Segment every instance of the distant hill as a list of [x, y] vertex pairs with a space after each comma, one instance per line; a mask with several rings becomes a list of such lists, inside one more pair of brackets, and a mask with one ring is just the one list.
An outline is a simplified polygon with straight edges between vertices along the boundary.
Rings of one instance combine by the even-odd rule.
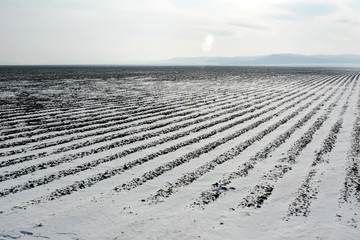
[[231, 66], [252, 65], [360, 65], [360, 55], [350, 55], [346, 54], [342, 55], [312, 55], [290, 54], [273, 54], [271, 55], [258, 56], [236, 57], [206, 57], [184, 58], [174, 58], [166, 60], [154, 62], [151, 62], [151, 64], [164, 65], [227, 65]]
[[[351, 66], [360, 67], [360, 55], [342, 54], [344, 55], [313, 55], [291, 54], [270, 54], [272, 55], [254, 56], [228, 57], [196, 57], [174, 58], [164, 60], [143, 62], [144, 61], [124, 62], [99, 62], [95, 61], [91, 62], [83, 62], [79, 61], [68, 63], [62, 61], [45, 63], [39, 65], [141, 65], [178, 66]], [[0, 60], [0, 66], [11, 65], [23, 65], [20, 63], [8, 62]]]

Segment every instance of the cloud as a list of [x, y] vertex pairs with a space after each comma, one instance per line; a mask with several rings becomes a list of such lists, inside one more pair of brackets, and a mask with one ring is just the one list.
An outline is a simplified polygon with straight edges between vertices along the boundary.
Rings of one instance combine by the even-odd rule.
[[229, 31], [215, 30], [210, 31], [215, 35], [217, 36], [228, 37], [236, 36], [236, 33], [232, 31]]
[[237, 27], [250, 29], [257, 30], [268, 30], [269, 28], [267, 26], [255, 24], [251, 24], [240, 22], [231, 22], [230, 24]]
[[329, 15], [334, 13], [337, 11], [337, 7], [334, 5], [329, 3], [321, 2], [303, 2], [297, 1], [295, 2], [290, 2], [280, 3], [275, 5], [282, 13], [277, 15], [278, 18], [289, 19], [306, 19], [315, 17], [319, 17]]
[[351, 1], [348, 5], [352, 10], [358, 13], [360, 13], [360, 1], [358, 0], [355, 0]]
[[356, 25], [360, 25], [360, 22], [354, 21], [352, 21], [348, 19], [338, 19], [340, 20], [336, 20], [336, 22], [346, 24]]
[[185, 9], [201, 9], [205, 7], [214, 3], [214, 0], [195, 0], [197, 1], [189, 0], [170, 0], [170, 3], [175, 7]]

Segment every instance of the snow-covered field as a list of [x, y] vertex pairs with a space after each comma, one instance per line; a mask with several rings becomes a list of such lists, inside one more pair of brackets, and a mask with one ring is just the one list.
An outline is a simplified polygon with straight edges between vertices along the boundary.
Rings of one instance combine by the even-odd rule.
[[276, 68], [178, 68], [54, 67], [2, 67], [0, 71], [0, 239], [274, 239], [360, 239], [360, 178], [359, 174], [360, 152], [360, 72], [354, 69]]

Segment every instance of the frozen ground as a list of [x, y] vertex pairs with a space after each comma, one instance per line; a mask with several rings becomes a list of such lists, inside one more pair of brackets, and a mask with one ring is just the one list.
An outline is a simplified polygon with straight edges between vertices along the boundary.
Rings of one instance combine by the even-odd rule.
[[2, 67], [0, 74], [0, 239], [359, 239], [360, 189], [359, 171], [360, 155], [360, 71], [353, 69], [281, 68], [177, 68], [61, 67]]

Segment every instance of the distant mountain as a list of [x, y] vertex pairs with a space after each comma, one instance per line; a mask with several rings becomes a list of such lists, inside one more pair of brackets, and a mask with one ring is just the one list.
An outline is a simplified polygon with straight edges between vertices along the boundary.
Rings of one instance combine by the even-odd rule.
[[163, 65], [227, 65], [231, 66], [252, 65], [256, 66], [257, 65], [360, 65], [360, 55], [350, 55], [346, 54], [342, 55], [312, 55], [290, 54], [274, 54], [270, 55], [258, 56], [236, 57], [206, 57], [184, 58], [174, 58], [166, 60], [154, 62], [150, 64]]
[[[91, 62], [82, 62], [80, 61], [68, 63], [62, 61], [45, 63], [39, 65], [114, 65], [141, 65], [178, 66], [353, 66], [360, 67], [360, 55], [342, 54], [344, 55], [313, 55], [291, 54], [271, 54], [273, 55], [253, 56], [229, 57], [196, 57], [174, 58], [158, 61], [138, 62], [140, 61], [128, 62], [108, 62], [104, 61], [100, 62], [95, 61]], [[7, 62], [0, 60], [0, 66], [9, 65], [21, 65], [21, 63]]]

